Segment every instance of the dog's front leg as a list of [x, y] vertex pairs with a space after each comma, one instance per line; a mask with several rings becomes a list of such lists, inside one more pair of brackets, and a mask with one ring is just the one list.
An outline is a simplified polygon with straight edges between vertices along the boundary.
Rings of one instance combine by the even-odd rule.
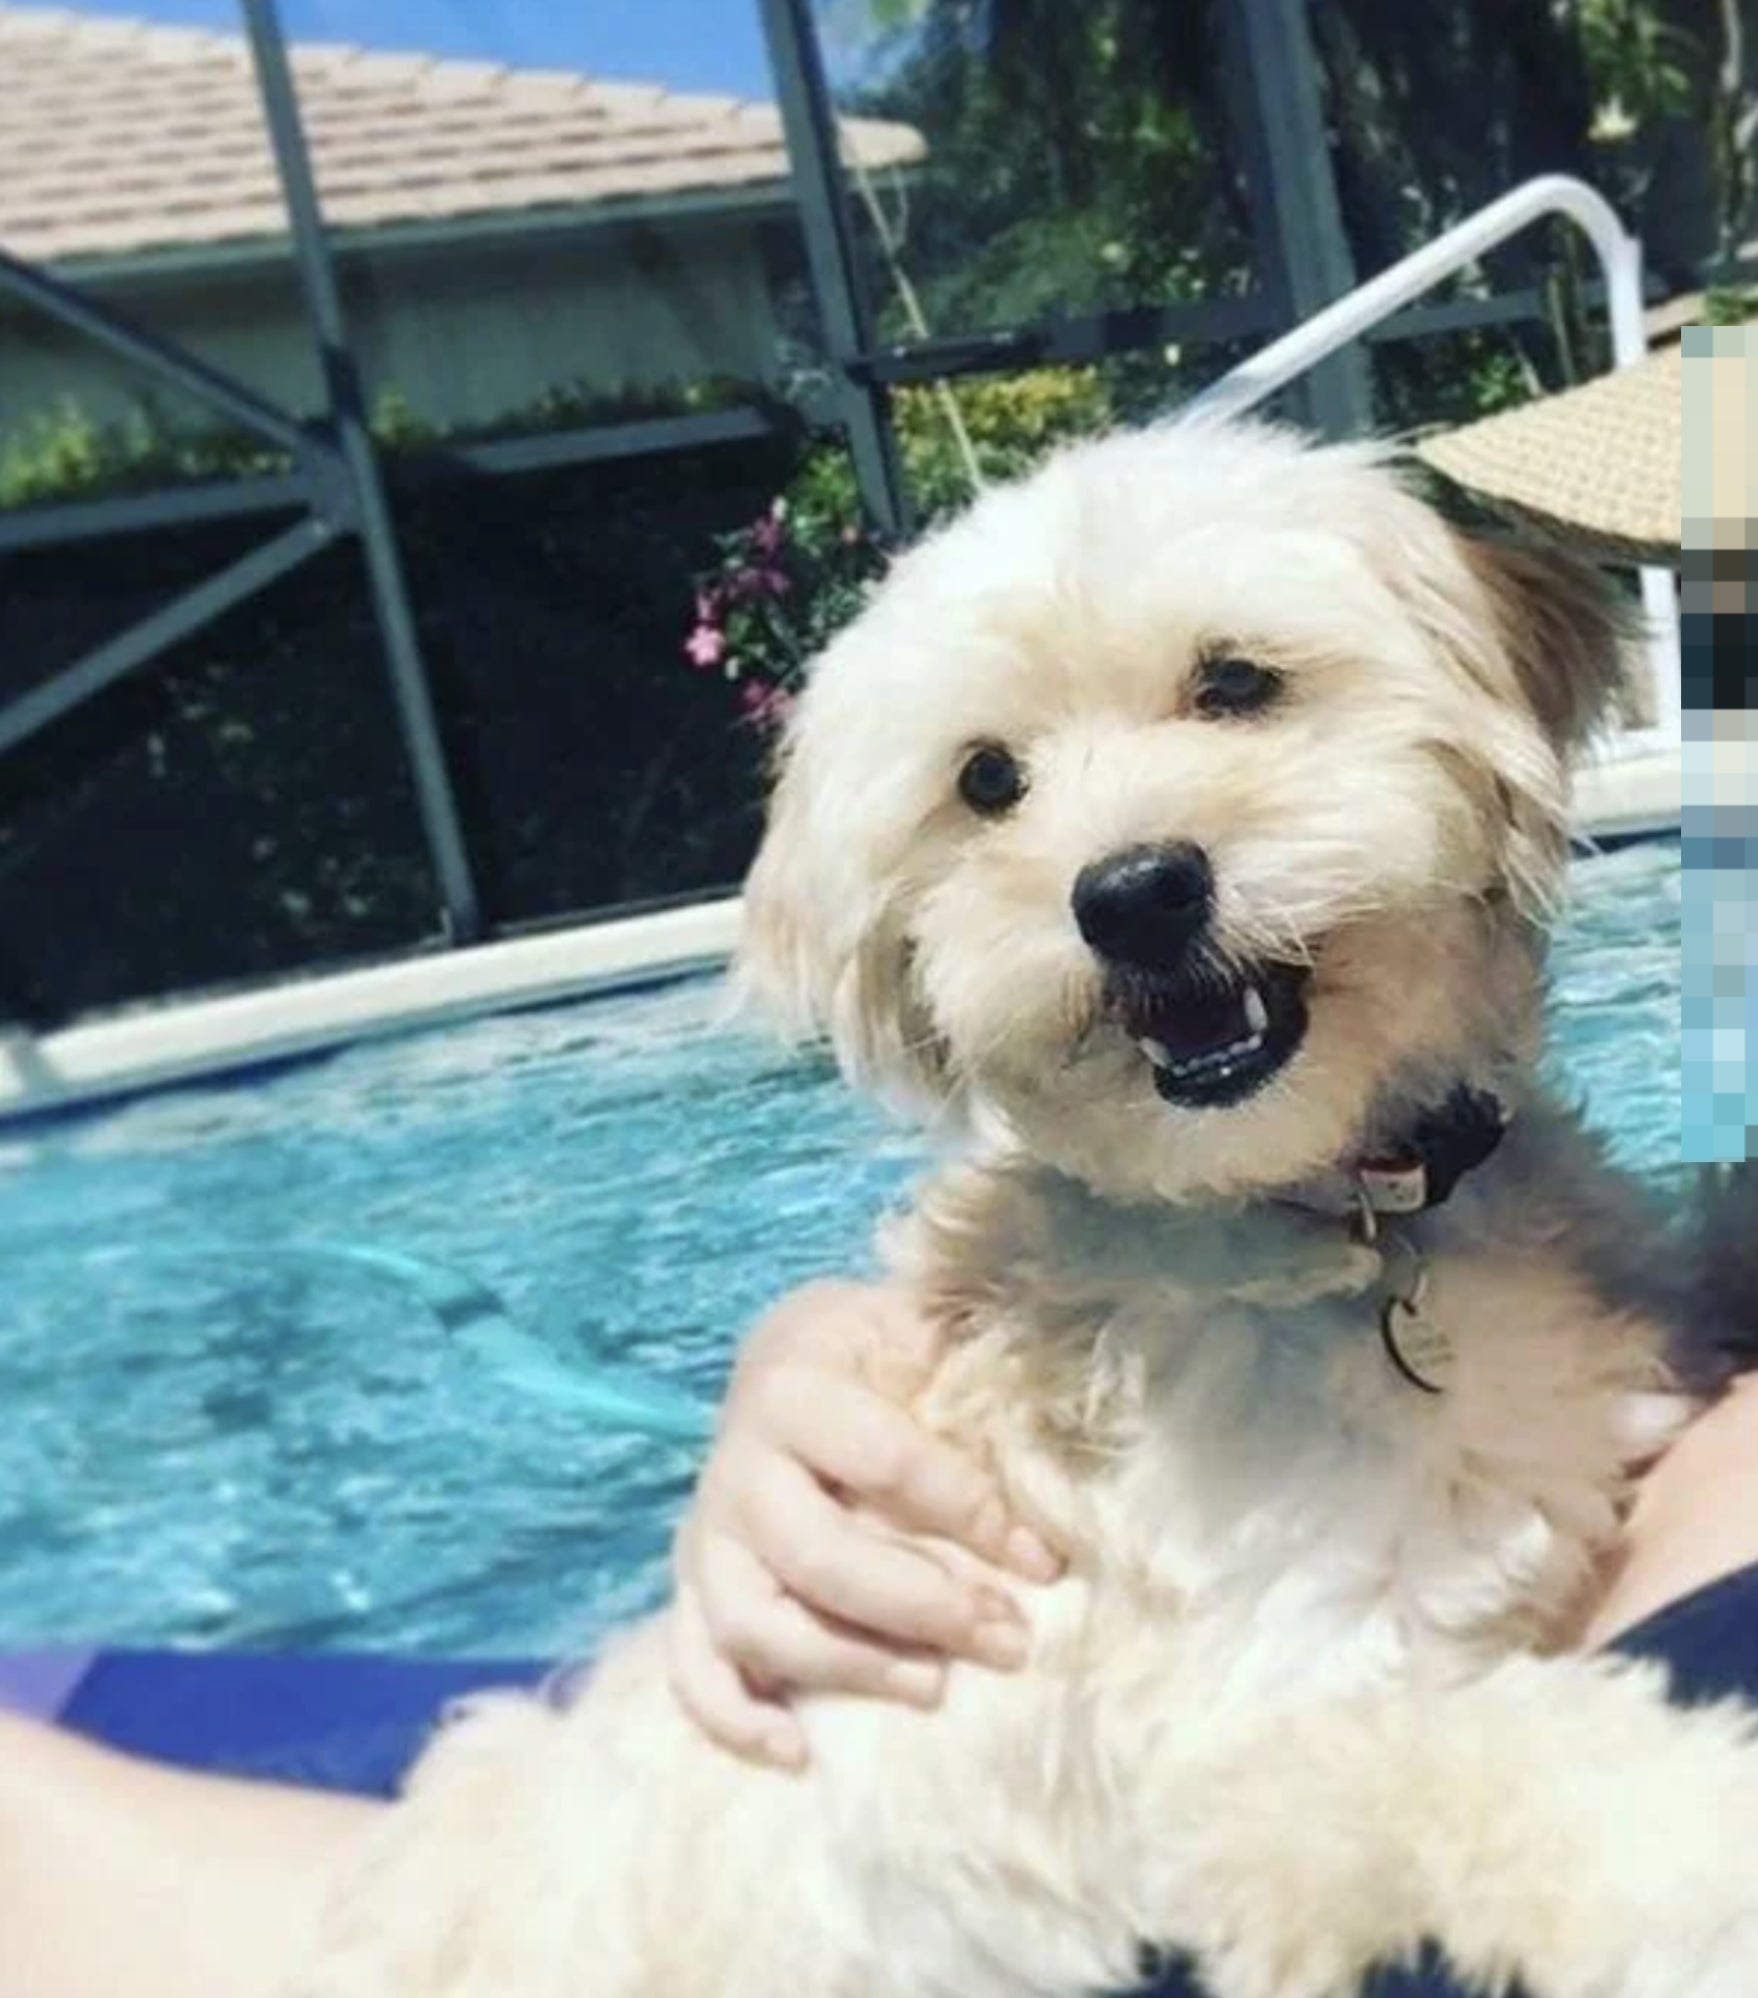
[[1515, 1660], [1470, 1685], [1391, 1693], [1283, 1714], [1261, 1729], [1229, 1729], [1230, 1747], [1169, 1738], [1145, 1767], [1141, 1930], [1155, 1941], [1195, 1951], [1216, 1998], [1353, 1998], [1372, 1966], [1414, 1956], [1424, 1937], [1439, 1943], [1463, 1980], [1491, 1993], [1517, 1986], [1531, 1998], [1758, 1998], [1758, 1721], [1733, 1705], [1687, 1712], [1667, 1706], [1658, 1672], [1602, 1659]]

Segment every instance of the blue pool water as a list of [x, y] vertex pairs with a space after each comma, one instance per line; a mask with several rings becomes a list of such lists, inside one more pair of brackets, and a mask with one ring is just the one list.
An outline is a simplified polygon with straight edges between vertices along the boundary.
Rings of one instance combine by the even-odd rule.
[[[861, 1265], [872, 1220], [920, 1162], [915, 1142], [849, 1096], [822, 1061], [793, 1059], [724, 1025], [719, 982], [702, 980], [357, 1046], [325, 1059], [0, 1134], [0, 1646], [55, 1639], [476, 1652], [564, 1652], [659, 1594], [668, 1532], [694, 1466], [697, 1444], [605, 1426], [567, 1390], [612, 1364], [674, 1412], [716, 1397], [737, 1335], [774, 1294], [808, 1275]], [[1656, 1176], [1678, 1171], [1678, 883], [1676, 846], [1647, 846], [1582, 864], [1556, 967], [1561, 1068], [1630, 1165]]]

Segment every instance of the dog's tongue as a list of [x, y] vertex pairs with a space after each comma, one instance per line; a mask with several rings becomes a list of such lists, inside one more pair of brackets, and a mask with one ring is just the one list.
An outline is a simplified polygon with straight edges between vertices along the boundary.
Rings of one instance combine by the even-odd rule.
[[1128, 1030], [1139, 1040], [1154, 1041], [1176, 1059], [1193, 1056], [1238, 1040], [1251, 1029], [1240, 990], [1208, 989], [1180, 997], [1175, 1003], [1164, 1001], [1128, 1010]]

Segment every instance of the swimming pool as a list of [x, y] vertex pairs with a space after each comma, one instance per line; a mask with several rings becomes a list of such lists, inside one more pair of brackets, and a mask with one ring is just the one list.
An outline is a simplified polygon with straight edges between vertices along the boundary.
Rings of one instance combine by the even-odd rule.
[[[668, 1532], [698, 1452], [692, 1441], [597, 1426], [533, 1368], [532, 1351], [575, 1383], [597, 1362], [635, 1370], [684, 1408], [717, 1395], [735, 1337], [769, 1298], [807, 1275], [861, 1265], [873, 1216], [919, 1165], [917, 1145], [848, 1095], [823, 1061], [793, 1059], [723, 1024], [719, 981], [702, 981], [452, 1026], [221, 1084], [189, 1087], [0, 1134], [0, 1646], [63, 1639], [474, 1653], [563, 1653], [659, 1594]], [[1584, 861], [1556, 962], [1561, 1069], [1630, 1165], [1661, 1178], [1678, 1171], [1678, 847], [1669, 843]]]

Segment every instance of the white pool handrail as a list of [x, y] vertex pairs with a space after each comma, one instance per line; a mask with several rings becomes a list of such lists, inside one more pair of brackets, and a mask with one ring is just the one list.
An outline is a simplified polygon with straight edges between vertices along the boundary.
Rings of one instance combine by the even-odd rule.
[[[1576, 177], [1554, 174], [1534, 178], [1464, 220], [1277, 338], [1180, 408], [1181, 418], [1239, 415], [1261, 404], [1318, 363], [1415, 301], [1441, 281], [1539, 221], [1561, 216], [1573, 222], [1588, 236], [1606, 285], [1615, 368], [1631, 365], [1645, 356], [1642, 248], [1603, 196]], [[1674, 583], [1669, 571], [1649, 568], [1640, 572], [1657, 720], [1653, 727], [1621, 731], [1605, 748], [1619, 759], [1678, 744], [1681, 734], [1679, 637]]]

